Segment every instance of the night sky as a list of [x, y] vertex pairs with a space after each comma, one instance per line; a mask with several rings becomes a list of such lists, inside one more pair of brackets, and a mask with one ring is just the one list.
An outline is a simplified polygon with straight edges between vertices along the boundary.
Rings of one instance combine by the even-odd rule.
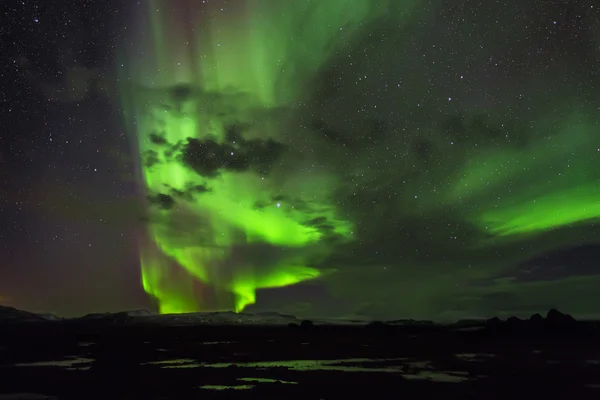
[[214, 310], [277, 311], [303, 316], [382, 319], [408, 318], [441, 320], [512, 315], [526, 316], [555, 307], [581, 318], [600, 317], [600, 103], [600, 4], [594, 1], [333, 0], [284, 2], [276, 0], [17, 1], [4, 0], [0, 28], [0, 82], [2, 89], [0, 144], [0, 304], [65, 315], [144, 308], [165, 313]]

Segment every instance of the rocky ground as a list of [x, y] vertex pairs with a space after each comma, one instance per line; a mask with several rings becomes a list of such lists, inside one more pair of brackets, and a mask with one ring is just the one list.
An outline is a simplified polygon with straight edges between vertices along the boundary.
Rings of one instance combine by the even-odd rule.
[[544, 317], [537, 315], [527, 320], [512, 318], [507, 320], [469, 321], [447, 325], [399, 321], [364, 324], [326, 321], [303, 321], [273, 313], [249, 315], [222, 313], [155, 316], [144, 311], [93, 315], [70, 320], [0, 307], [0, 399], [126, 399], [269, 398], [330, 399], [353, 397], [402, 398], [496, 399], [517, 398], [600, 398], [600, 332], [595, 322], [579, 322], [553, 309]]

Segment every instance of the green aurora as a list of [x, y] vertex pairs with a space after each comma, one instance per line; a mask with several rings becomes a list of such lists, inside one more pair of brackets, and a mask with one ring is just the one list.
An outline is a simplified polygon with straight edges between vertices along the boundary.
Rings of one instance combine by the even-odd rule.
[[[122, 51], [124, 69], [120, 78], [123, 107], [138, 145], [140, 177], [147, 191], [148, 237], [141, 242], [142, 287], [157, 300], [161, 314], [231, 309], [239, 312], [256, 301], [256, 290], [288, 286], [311, 280], [339, 278], [330, 289], [344, 292], [352, 270], [341, 272], [340, 261], [330, 257], [353, 246], [366, 248], [380, 238], [375, 232], [391, 206], [397, 214], [413, 221], [438, 219], [440, 227], [452, 220], [468, 235], [460, 248], [471, 253], [460, 257], [477, 262], [485, 253], [512, 254], [511, 243], [528, 243], [528, 251], [511, 259], [516, 262], [556, 246], [542, 239], [562, 229], [595, 221], [600, 215], [600, 137], [597, 123], [575, 104], [566, 106], [568, 117], [557, 121], [544, 114], [533, 119], [533, 139], [522, 145], [494, 146], [477, 137], [476, 151], [468, 154], [450, 149], [454, 144], [431, 129], [429, 140], [446, 154], [434, 163], [407, 149], [404, 166], [386, 174], [367, 152], [378, 152], [390, 146], [389, 141], [342, 151], [354, 152], [353, 162], [341, 161], [317, 143], [310, 152], [299, 152], [313, 133], [303, 123], [306, 114], [337, 115], [326, 108], [307, 111], [305, 103], [324, 95], [307, 83], [320, 79], [323, 69], [339, 61], [349, 43], [365, 41], [366, 33], [383, 20], [398, 27], [430, 18], [419, 11], [419, 1], [398, 2], [350, 0], [312, 2], [237, 1], [226, 14], [218, 5], [190, 6], [191, 2], [151, 0], [140, 12], [131, 47]], [[372, 224], [346, 198], [358, 198], [357, 189], [379, 193], [401, 183], [405, 196], [390, 193], [384, 207], [367, 194]], [[474, 127], [480, 111], [463, 114], [461, 125]], [[416, 265], [425, 261], [405, 256], [404, 263]], [[500, 137], [518, 136], [508, 128], [502, 128]], [[412, 283], [406, 279], [397, 285], [407, 290]], [[246, 248], [259, 253], [262, 257], [248, 257]], [[412, 245], [407, 241], [394, 246], [403, 250]], [[436, 183], [423, 191], [423, 181]]]
[[[287, 286], [320, 277], [325, 272], [309, 265], [328, 255], [328, 247], [353, 239], [353, 225], [333, 203], [332, 189], [340, 184], [338, 177], [325, 171], [318, 177], [300, 173], [282, 176], [270, 172], [273, 162], [281, 168], [297, 161], [286, 153], [287, 144], [279, 135], [287, 116], [273, 118], [274, 112], [301, 98], [303, 91], [302, 82], [309, 80], [340, 44], [351, 39], [363, 23], [379, 16], [385, 9], [366, 0], [324, 2], [318, 8], [301, 1], [292, 4], [247, 1], [236, 18], [222, 13], [219, 8], [189, 7], [182, 1], [177, 13], [170, 2], [150, 1], [143, 20], [150, 32], [143, 32], [145, 55], [129, 62], [135, 72], [133, 89], [124, 89], [128, 114], [135, 119], [135, 131], [142, 160], [142, 176], [151, 201], [155, 198], [157, 207], [150, 207], [149, 233], [151, 244], [141, 253], [143, 288], [158, 300], [162, 314], [228, 308], [231, 304], [222, 293], [215, 301], [201, 302], [194, 290], [194, 279], [234, 297], [233, 309], [240, 311], [254, 302], [256, 289]], [[232, 267], [232, 248], [240, 244], [259, 242], [288, 249], [270, 265], [257, 268], [239, 259]], [[174, 264], [188, 273], [173, 275]], [[260, 122], [255, 119], [257, 112], [265, 117]]]

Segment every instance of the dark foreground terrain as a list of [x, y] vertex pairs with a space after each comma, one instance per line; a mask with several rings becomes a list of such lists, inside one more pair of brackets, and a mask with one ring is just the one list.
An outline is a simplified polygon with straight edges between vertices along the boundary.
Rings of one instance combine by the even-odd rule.
[[462, 322], [443, 326], [430, 323], [402, 322], [359, 324], [335, 324], [279, 319], [267, 326], [259, 324], [260, 318], [251, 321], [220, 321], [220, 325], [190, 315], [170, 318], [125, 313], [94, 316], [69, 320], [36, 315], [0, 306], [0, 399], [158, 399], [255, 398], [342, 399], [346, 398], [461, 399], [600, 399], [600, 330], [595, 322], [576, 322], [570, 317], [553, 310], [544, 318], [537, 315], [528, 320], [518, 319]]

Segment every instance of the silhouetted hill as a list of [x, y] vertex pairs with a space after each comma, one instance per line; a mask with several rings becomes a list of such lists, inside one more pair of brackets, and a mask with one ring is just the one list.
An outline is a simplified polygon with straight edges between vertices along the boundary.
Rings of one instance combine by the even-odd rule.
[[56, 316], [52, 314], [38, 314], [25, 311], [10, 307], [0, 305], [0, 323], [13, 323], [36, 322], [40, 322], [54, 320], [60, 320], [61, 318]]
[[565, 314], [555, 309], [550, 309], [545, 318], [537, 313], [526, 319], [521, 319], [515, 316], [510, 317], [503, 321], [495, 317], [486, 321], [485, 326], [487, 330], [496, 330], [516, 333], [520, 332], [543, 331], [547, 332], [568, 331], [576, 331], [594, 327], [589, 323], [578, 323], [571, 315]]
[[574, 329], [581, 326], [574, 318], [555, 309], [550, 309], [544, 317], [537, 313], [526, 319], [522, 319], [515, 316], [502, 320], [496, 317], [487, 320], [460, 320], [454, 323], [437, 324], [431, 321], [405, 320], [375, 321], [358, 321], [327, 319], [302, 319], [294, 316], [272, 312], [248, 313], [220, 312], [201, 312], [181, 314], [155, 314], [147, 310], [136, 310], [111, 313], [96, 313], [74, 318], [61, 318], [51, 314], [39, 314], [16, 309], [11, 307], [0, 306], [0, 324], [37, 323], [52, 321], [62, 321], [69, 324], [92, 326], [137, 325], [180, 326], [200, 326], [204, 325], [223, 326], [238, 326], [253, 325], [302, 327], [304, 330], [325, 325], [332, 326], [365, 326], [371, 329], [380, 330], [390, 327], [407, 328], [426, 331], [432, 329], [477, 329], [496, 330], [516, 332], [522, 330], [528, 331], [535, 330], [557, 330]]

